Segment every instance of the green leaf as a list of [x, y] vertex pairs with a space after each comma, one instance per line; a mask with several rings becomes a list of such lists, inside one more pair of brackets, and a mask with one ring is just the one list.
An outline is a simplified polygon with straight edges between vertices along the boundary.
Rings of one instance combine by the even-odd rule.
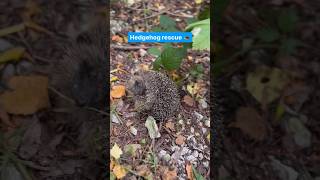
[[171, 27], [175, 27], [176, 26], [176, 22], [171, 18], [170, 17], [165, 15], [161, 15], [160, 18], [160, 26], [167, 29]]
[[183, 58], [186, 56], [187, 50], [186, 48], [166, 48], [162, 53], [160, 56], [162, 65], [163, 65], [165, 69], [171, 71], [169, 70], [174, 70], [179, 68]]
[[279, 16], [278, 19], [278, 25], [281, 31], [285, 33], [289, 33], [294, 31], [296, 24], [298, 20], [298, 16], [295, 10], [293, 9], [286, 9], [281, 11]]
[[193, 40], [192, 48], [195, 50], [202, 50], [206, 49], [209, 50], [210, 48], [210, 19], [205, 19], [207, 20], [204, 20], [194, 23], [191, 24], [186, 27], [187, 30], [192, 28]]
[[155, 70], [159, 70], [160, 69], [162, 64], [160, 55], [153, 63], [153, 69]]
[[189, 24], [199, 21], [197, 19], [192, 17], [193, 18], [188, 18], [187, 17], [186, 22], [189, 26]]
[[163, 30], [161, 27], [157, 26], [155, 28], [154, 26], [151, 30], [151, 32], [162, 32]]
[[162, 31], [169, 32], [178, 32], [179, 30], [173, 26], [166, 28]]
[[297, 47], [301, 45], [300, 41], [296, 39], [292, 38], [288, 38], [290, 39], [285, 39], [283, 40], [279, 50], [280, 50], [280, 53], [288, 55], [293, 54], [296, 50]]
[[279, 39], [280, 38], [280, 34], [276, 29], [268, 27], [261, 29], [257, 31], [257, 36], [261, 41], [266, 42], [268, 43], [273, 42]]
[[192, 166], [192, 171], [195, 179], [198, 180], [205, 180], [205, 179], [201, 174], [197, 172], [195, 168]]
[[148, 53], [157, 57], [161, 54], [161, 52], [158, 48], [154, 47], [150, 48], [147, 50]]
[[200, 78], [202, 75], [204, 71], [204, 68], [202, 64], [198, 64], [192, 68], [190, 72], [190, 74], [194, 77]]

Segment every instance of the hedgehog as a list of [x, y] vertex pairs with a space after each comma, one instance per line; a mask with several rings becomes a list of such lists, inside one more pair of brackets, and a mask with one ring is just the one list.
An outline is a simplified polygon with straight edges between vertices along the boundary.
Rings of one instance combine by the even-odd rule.
[[150, 70], [146, 71], [147, 70], [142, 70], [133, 76], [127, 83], [127, 90], [134, 95], [134, 104], [135, 110], [139, 113], [144, 113], [152, 116], [155, 120], [159, 121], [163, 121], [175, 115], [179, 112], [180, 108], [180, 98], [177, 87], [173, 81], [168, 77], [162, 73]]
[[77, 105], [81, 106], [98, 107], [102, 107], [106, 99], [107, 79], [107, 74], [106, 70], [107, 66], [106, 61], [106, 31], [104, 30], [106, 26], [99, 25], [79, 35], [75, 41], [68, 46], [64, 48], [64, 56], [56, 62], [53, 67], [52, 84], [65, 95], [75, 101]]

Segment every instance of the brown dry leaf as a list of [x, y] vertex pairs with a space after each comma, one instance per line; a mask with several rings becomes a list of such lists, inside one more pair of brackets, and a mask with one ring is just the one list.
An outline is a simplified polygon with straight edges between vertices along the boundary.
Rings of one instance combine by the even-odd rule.
[[117, 86], [113, 86], [112, 89], [110, 93], [111, 97], [116, 98], [120, 98], [124, 96], [125, 94], [125, 86], [121, 85], [115, 85]]
[[113, 171], [113, 172], [118, 179], [120, 179], [126, 176], [127, 172], [125, 168], [122, 166], [118, 164], [114, 166]]
[[194, 180], [192, 170], [192, 165], [189, 163], [187, 163], [186, 166], [186, 171], [188, 180]]
[[25, 21], [30, 21], [33, 16], [41, 13], [41, 9], [39, 5], [36, 1], [32, 0], [28, 0], [25, 5], [25, 11], [22, 12], [22, 17], [24, 20]]
[[181, 145], [185, 143], [185, 139], [186, 139], [184, 136], [180, 135], [179, 134], [175, 141], [177, 145]]
[[150, 169], [149, 169], [148, 165], [140, 165], [136, 167], [137, 174], [140, 176], [145, 177], [149, 176], [151, 173]]
[[116, 163], [114, 159], [112, 158], [111, 157], [110, 164], [110, 170], [113, 170], [114, 166], [115, 168]]
[[236, 117], [236, 122], [232, 123], [230, 126], [239, 128], [243, 131], [242, 132], [248, 135], [252, 138], [256, 140], [260, 140], [260, 141], [264, 139], [267, 133], [267, 129], [262, 117], [261, 117], [255, 109], [251, 107], [241, 107], [237, 110]]
[[171, 170], [170, 171], [168, 167], [161, 167], [162, 177], [163, 180], [177, 180], [177, 174], [176, 169]]
[[10, 121], [10, 118], [6, 111], [4, 111], [1, 107], [0, 109], [0, 122], [2, 122], [6, 125], [13, 128], [15, 127], [15, 124]]
[[112, 41], [119, 42], [119, 43], [123, 43], [124, 42], [123, 38], [117, 35], [113, 35], [112, 37]]
[[174, 123], [172, 121], [168, 121], [165, 126], [167, 126], [165, 127], [171, 130], [171, 131], [175, 131]]
[[185, 97], [184, 95], [183, 102], [189, 106], [192, 106], [190, 107], [194, 106], [194, 102], [193, 98], [188, 95], [186, 95]]
[[14, 114], [18, 114], [27, 115], [32, 114], [36, 112], [49, 106], [48, 87], [48, 78], [44, 76], [32, 75], [34, 76], [15, 76], [10, 79], [8, 84], [11, 89], [6, 91], [0, 95], [0, 104], [6, 112]]

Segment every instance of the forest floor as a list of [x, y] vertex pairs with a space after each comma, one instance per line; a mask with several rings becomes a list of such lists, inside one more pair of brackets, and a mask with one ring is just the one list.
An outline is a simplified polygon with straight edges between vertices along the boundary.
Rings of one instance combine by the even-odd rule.
[[97, 3], [91, 3], [76, 1], [39, 1], [35, 0], [21, 1], [4, 0], [0, 2], [1, 13], [0, 20], [0, 69], [1, 75], [0, 96], [0, 179], [6, 180], [57, 179], [101, 179], [106, 176], [105, 163], [101, 153], [105, 152], [103, 145], [106, 138], [103, 134], [108, 120], [99, 113], [90, 112], [81, 107], [71, 108], [69, 101], [60, 102], [69, 98], [63, 95], [68, 89], [59, 91], [52, 85], [51, 78], [58, 76], [65, 80], [68, 74], [52, 74], [52, 68], [63, 55], [68, 44], [74, 41], [77, 36], [102, 19], [105, 21], [107, 9], [105, 5]]
[[220, 22], [215, 27], [215, 46], [214, 71], [217, 79], [222, 82], [220, 87], [225, 96], [225, 130], [223, 164], [219, 171], [221, 179], [253, 179], [258, 180], [269, 179], [276, 180], [319, 179], [319, 117], [319, 67], [320, 63], [319, 58], [319, 25], [318, 21], [320, 4], [309, 1], [289, 1], [283, 0], [263, 1], [231, 1], [225, 10], [222, 18], [212, 17]]
[[[119, 159], [112, 157], [111, 162], [111, 168], [113, 173], [118, 177], [122, 175], [119, 171], [122, 169], [130, 169], [124, 178], [133, 179], [140, 177], [159, 179], [186, 179], [191, 176], [192, 168], [197, 172], [207, 179], [209, 178], [210, 144], [209, 136], [210, 118], [209, 109], [210, 105], [209, 93], [210, 81], [209, 77], [210, 63], [210, 55], [208, 51], [188, 51], [188, 58], [183, 60], [181, 66], [178, 70], [167, 72], [170, 77], [176, 81], [183, 80], [179, 87], [183, 112], [176, 117], [157, 124], [161, 136], [155, 139], [151, 139], [145, 126], [146, 119], [140, 118], [135, 115], [132, 98], [128, 97], [124, 90], [127, 82], [137, 71], [144, 70], [152, 70], [152, 64], [157, 58], [148, 51], [152, 47], [156, 47], [161, 48], [162, 44], [148, 43], [141, 43], [131, 44], [127, 42], [127, 32], [152, 32], [155, 27], [161, 25], [160, 19], [164, 18], [168, 18], [175, 23], [174, 27], [183, 32], [187, 25], [188, 19], [195, 18], [201, 6], [193, 1], [174, 1], [169, 2], [154, 0], [152, 1], [138, 1], [132, 4], [128, 4], [123, 2], [111, 3], [111, 15], [110, 19], [111, 31], [111, 43], [110, 47], [111, 71], [111, 117], [112, 123], [111, 128], [110, 145], [115, 154], [124, 152]], [[197, 67], [201, 67], [201, 72], [194, 74], [191, 73]]]

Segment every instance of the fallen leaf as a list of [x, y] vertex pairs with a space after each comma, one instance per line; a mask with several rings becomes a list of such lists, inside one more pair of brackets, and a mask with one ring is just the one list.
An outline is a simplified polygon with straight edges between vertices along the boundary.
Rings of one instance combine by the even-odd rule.
[[116, 180], [116, 177], [113, 172], [110, 172], [110, 176], [109, 179], [112, 180]]
[[43, 27], [31, 21], [26, 21], [25, 24], [25, 26], [36, 31], [45, 33], [46, 34], [52, 36], [54, 35], [54, 33]]
[[33, 16], [38, 14], [41, 13], [41, 9], [39, 5], [36, 1], [32, 0], [28, 0], [25, 5], [25, 11], [22, 12], [22, 17], [24, 21], [30, 21]]
[[134, 135], [136, 136], [137, 134], [137, 129], [133, 126], [130, 127], [130, 132]]
[[0, 64], [3, 63], [5, 63], [9, 61], [16, 61], [20, 60], [22, 56], [23, 56], [25, 52], [25, 48], [21, 47], [17, 47], [9, 49], [4, 52], [0, 54]]
[[183, 145], [185, 143], [185, 139], [186, 139], [184, 136], [180, 135], [179, 134], [175, 141], [176, 144], [179, 145]]
[[187, 85], [187, 90], [192, 96], [198, 93], [200, 89], [200, 87], [198, 83], [192, 83]]
[[158, 127], [155, 120], [152, 116], [149, 116], [146, 121], [145, 123], [145, 127], [147, 127], [149, 135], [150, 138], [153, 139], [161, 137]]
[[194, 106], [194, 102], [193, 98], [188, 95], [186, 95], [185, 97], [184, 95], [183, 102], [189, 106], [192, 106], [190, 107]]
[[113, 76], [110, 78], [110, 82], [114, 82], [119, 80], [117, 76]]
[[25, 29], [25, 24], [23, 23], [15, 25], [14, 25], [0, 30], [0, 37], [8, 35], [14, 33], [22, 31]]
[[258, 101], [261, 103], [270, 103], [276, 99], [279, 98], [284, 88], [288, 83], [289, 79], [288, 75], [283, 71], [281, 69], [275, 68], [270, 68], [263, 66], [258, 68], [253, 72], [248, 74], [246, 81], [247, 89], [256, 99]]
[[188, 180], [194, 180], [192, 170], [192, 165], [189, 163], [187, 163], [186, 166], [186, 171]]
[[112, 158], [111, 157], [110, 164], [110, 170], [111, 170], [115, 167], [116, 163], [114, 159]]
[[115, 159], [119, 159], [120, 157], [123, 153], [120, 147], [115, 143], [110, 152], [111, 156], [115, 158]]
[[114, 166], [116, 167], [113, 168], [113, 172], [115, 176], [119, 179], [120, 179], [126, 176], [127, 172], [125, 168], [118, 164]]
[[254, 108], [250, 107], [241, 107], [237, 110], [236, 115], [236, 122], [232, 123], [230, 126], [239, 128], [243, 131], [242, 132], [248, 135], [252, 138], [256, 140], [262, 140], [265, 138], [267, 131], [265, 124], [262, 118]]
[[175, 131], [174, 123], [172, 121], [168, 121], [165, 126], [167, 126], [165, 127], [171, 130], [171, 131]]
[[168, 167], [163, 167], [161, 168], [162, 170], [162, 179], [165, 180], [176, 180], [177, 178], [177, 174], [176, 169], [171, 170], [170, 171]]
[[9, 81], [8, 86], [12, 89], [6, 91], [0, 95], [0, 104], [3, 108], [3, 109], [9, 113], [16, 114], [21, 114], [25, 115], [32, 114], [36, 112], [49, 106], [48, 87], [48, 78], [43, 76], [34, 75], [32, 76], [13, 76]]
[[123, 38], [117, 35], [113, 35], [112, 37], [112, 41], [119, 42], [119, 43], [123, 43], [124, 42]]
[[110, 94], [113, 98], [120, 98], [124, 96], [125, 94], [125, 86], [121, 85], [116, 85], [118, 86], [113, 86], [111, 91]]
[[192, 169], [193, 175], [195, 179], [196, 180], [205, 180], [203, 176], [199, 173], [198, 173], [194, 167], [192, 165]]
[[126, 145], [124, 148], [125, 153], [131, 155], [131, 156], [135, 156], [136, 149], [137, 150], [141, 148], [141, 145], [139, 144], [128, 144], [130, 145]]
[[137, 173], [139, 176], [146, 177], [150, 175], [151, 173], [150, 169], [149, 169], [148, 165], [140, 165], [135, 168], [137, 172]]

